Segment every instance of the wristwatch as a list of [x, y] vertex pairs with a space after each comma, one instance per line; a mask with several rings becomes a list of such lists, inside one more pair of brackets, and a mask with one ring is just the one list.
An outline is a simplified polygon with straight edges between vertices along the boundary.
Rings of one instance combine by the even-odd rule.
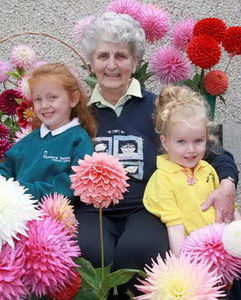
[[236, 181], [230, 176], [228, 176], [221, 179], [226, 179], [230, 181], [231, 182], [236, 185]]

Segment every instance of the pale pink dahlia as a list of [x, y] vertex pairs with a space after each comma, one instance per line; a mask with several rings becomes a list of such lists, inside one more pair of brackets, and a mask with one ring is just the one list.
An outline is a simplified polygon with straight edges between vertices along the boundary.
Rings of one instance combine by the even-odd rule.
[[12, 300], [12, 299], [16, 300], [23, 299], [22, 297], [29, 293], [28, 292], [24, 285], [22, 281], [22, 277], [24, 273], [24, 269], [23, 269], [25, 258], [22, 245], [18, 244], [14, 250], [6, 243], [0, 252], [0, 299], [5, 300]]
[[30, 77], [29, 75], [25, 75], [24, 77], [23, 75], [21, 79], [17, 81], [17, 91], [18, 89], [20, 96], [21, 94], [21, 98], [23, 98], [29, 101], [30, 101], [32, 97], [31, 96], [30, 88], [28, 82], [29, 77]]
[[20, 130], [15, 132], [15, 137], [13, 139], [14, 144], [16, 143], [26, 136], [30, 133], [32, 132], [32, 128], [31, 125], [28, 124], [26, 127], [27, 128], [20, 127]]
[[118, 159], [106, 153], [95, 153], [91, 156], [85, 154], [84, 160], [79, 160], [78, 162], [79, 166], [73, 166], [72, 168], [75, 174], [70, 176], [72, 183], [71, 188], [76, 190], [74, 192], [75, 196], [80, 196], [81, 201], [87, 204], [93, 204], [96, 208], [103, 207], [107, 208], [111, 203], [118, 204], [120, 199], [123, 199], [123, 193], [127, 191], [126, 187], [129, 186], [126, 181], [128, 178], [124, 169], [122, 165]]
[[75, 217], [74, 212], [73, 206], [70, 205], [70, 200], [63, 195], [56, 193], [53, 194], [55, 195], [47, 195], [42, 198], [42, 203], [40, 203], [40, 208], [43, 213], [44, 216], [49, 217], [64, 225], [65, 230], [70, 234], [73, 235], [77, 234], [77, 229], [78, 223]]
[[184, 241], [182, 247], [182, 252], [189, 254], [192, 260], [202, 261], [202, 260], [211, 266], [211, 270], [216, 270], [218, 274], [222, 276], [221, 280], [222, 284], [228, 285], [233, 282], [234, 279], [240, 278], [241, 260], [232, 256], [228, 254], [223, 245], [222, 241], [222, 237], [225, 226], [224, 222], [215, 224], [209, 225], [192, 232]]
[[5, 61], [0, 61], [0, 83], [4, 82], [8, 79], [10, 75], [6, 74], [6, 72], [8, 72], [12, 70], [12, 69], [9, 63]]
[[94, 16], [87, 16], [83, 18], [78, 21], [74, 27], [74, 36], [77, 42], [80, 42], [82, 38], [83, 33], [86, 28], [87, 27], [88, 27], [90, 23], [94, 20]]
[[166, 12], [151, 4], [145, 4], [147, 5], [142, 5], [137, 19], [140, 23], [145, 32], [146, 38], [150, 43], [160, 40], [165, 36], [168, 31], [169, 27], [169, 18]]
[[171, 299], [176, 300], [194, 300], [199, 299], [214, 300], [224, 295], [223, 293], [217, 285], [220, 281], [220, 277], [216, 274], [215, 270], [210, 271], [210, 265], [201, 261], [198, 263], [189, 259], [183, 252], [178, 259], [175, 255], [168, 253], [164, 262], [159, 254], [156, 262], [152, 259], [152, 267], [146, 266], [145, 271], [148, 277], [144, 280], [139, 281], [143, 284], [135, 286], [145, 294], [134, 298], [136, 299], [143, 300]]
[[109, 6], [107, 7], [107, 11], [109, 11], [121, 14], [127, 14], [131, 16], [132, 18], [137, 19], [138, 19], [141, 6], [139, 2], [135, 0], [116, 0], [112, 2], [111, 2]]
[[172, 30], [171, 41], [173, 46], [178, 49], [182, 51], [185, 51], [187, 47], [187, 45], [193, 37], [193, 30], [195, 22], [193, 19], [189, 19], [187, 20], [183, 20], [179, 22], [174, 26]]
[[49, 294], [54, 294], [58, 291], [64, 288], [67, 281], [68, 276], [74, 277], [74, 268], [77, 265], [73, 262], [72, 258], [80, 256], [80, 250], [72, 236], [65, 231], [63, 225], [48, 217], [40, 220], [32, 221], [28, 223], [29, 230], [28, 237], [21, 236], [21, 242], [24, 246], [24, 250], [26, 257], [24, 269], [25, 269], [25, 273], [23, 277], [23, 281], [29, 292], [34, 293], [38, 296]]
[[20, 96], [18, 91], [13, 89], [6, 89], [8, 90], [4, 90], [0, 95], [0, 110], [1, 110], [5, 113], [3, 114], [11, 115], [15, 115], [16, 113], [16, 111], [19, 106], [17, 100]]
[[29, 68], [37, 61], [36, 54], [33, 48], [30, 47], [26, 45], [18, 45], [13, 48], [11, 54], [11, 62], [15, 67], [20, 68], [27, 69]]
[[171, 46], [167, 46], [169, 47], [162, 48], [155, 52], [150, 59], [150, 70], [156, 73], [157, 76], [163, 83], [168, 84], [176, 82], [190, 78], [193, 69], [191, 64], [187, 57], [183, 54], [177, 49]]
[[3, 139], [9, 139], [9, 132], [10, 132], [9, 128], [7, 128], [4, 124], [0, 123], [0, 140]]

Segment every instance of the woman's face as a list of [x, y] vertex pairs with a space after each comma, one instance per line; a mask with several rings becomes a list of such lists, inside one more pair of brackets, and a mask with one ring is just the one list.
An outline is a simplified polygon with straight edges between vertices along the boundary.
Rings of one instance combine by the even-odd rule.
[[115, 43], [103, 41], [99, 41], [95, 50], [92, 56], [91, 63], [91, 67], [92, 71], [96, 74], [98, 82], [101, 88], [102, 92], [106, 94], [111, 93], [115, 88], [115, 93], [118, 92], [122, 96], [126, 91], [129, 85], [129, 81], [132, 73], [134, 73], [138, 62], [137, 58], [134, 58], [129, 46], [127, 44], [119, 43]]

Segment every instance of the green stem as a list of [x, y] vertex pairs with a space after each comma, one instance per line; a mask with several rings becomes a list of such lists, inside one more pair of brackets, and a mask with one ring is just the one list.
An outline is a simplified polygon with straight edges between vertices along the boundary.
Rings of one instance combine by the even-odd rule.
[[227, 72], [228, 67], [230, 64], [233, 57], [234, 56], [231, 56], [226, 67], [224, 72]]
[[103, 234], [103, 230], [102, 213], [102, 207], [99, 207], [99, 216], [100, 232], [100, 238], [101, 254], [101, 266], [102, 270], [101, 272], [102, 278], [102, 282], [104, 278], [104, 249]]

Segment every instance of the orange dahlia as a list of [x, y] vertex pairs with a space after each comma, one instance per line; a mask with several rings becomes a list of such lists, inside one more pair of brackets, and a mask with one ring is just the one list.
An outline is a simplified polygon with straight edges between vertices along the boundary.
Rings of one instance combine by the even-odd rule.
[[221, 57], [221, 48], [219, 44], [215, 39], [210, 36], [206, 35], [201, 35], [193, 38], [188, 45], [187, 50], [187, 54], [190, 60], [193, 64], [198, 66], [203, 69], [209, 69], [218, 63]]
[[219, 95], [225, 93], [228, 87], [228, 78], [227, 74], [223, 71], [219, 70], [212, 70], [205, 75], [204, 80], [204, 86], [207, 92], [212, 95]]
[[233, 56], [236, 55], [241, 55], [241, 26], [233, 26], [235, 27], [230, 27], [226, 29], [222, 43], [223, 46], [225, 50]]
[[213, 37], [216, 41], [220, 43], [222, 41], [226, 28], [226, 23], [220, 19], [218, 18], [206, 18], [200, 20], [195, 24], [193, 33], [195, 37], [196, 36], [203, 35], [208, 35]]

